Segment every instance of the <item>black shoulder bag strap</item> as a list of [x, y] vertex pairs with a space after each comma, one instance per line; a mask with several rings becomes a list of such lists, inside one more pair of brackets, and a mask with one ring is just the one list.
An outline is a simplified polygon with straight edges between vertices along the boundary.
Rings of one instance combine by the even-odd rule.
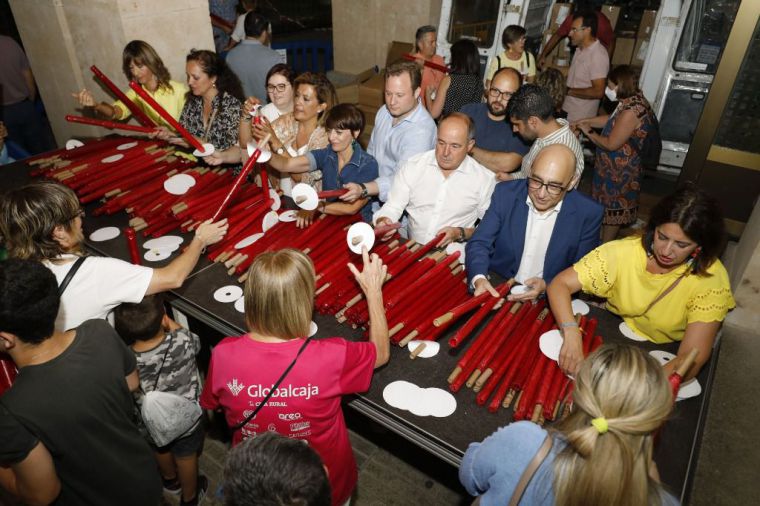
[[64, 278], [59, 286], [58, 291], [59, 298], [64, 292], [76, 273], [84, 262], [86, 257], [82, 256], [77, 259], [69, 270], [67, 274]]
[[254, 411], [250, 414], [241, 422], [231, 427], [233, 431], [239, 430], [255, 417], [258, 413], [265, 405], [294, 366], [302, 353], [312, 338], [308, 337], [300, 348], [296, 356], [280, 377], [274, 384], [271, 389]]

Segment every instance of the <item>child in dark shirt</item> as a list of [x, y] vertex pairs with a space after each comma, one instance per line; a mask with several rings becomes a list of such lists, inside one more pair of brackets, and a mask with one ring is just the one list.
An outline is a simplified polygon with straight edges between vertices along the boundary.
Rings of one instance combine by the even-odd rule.
[[[114, 324], [118, 333], [135, 354], [140, 380], [140, 390], [136, 395], [139, 404], [145, 394], [153, 390], [175, 394], [197, 403], [201, 385], [195, 358], [200, 349], [199, 336], [183, 328], [166, 315], [162, 297], [158, 295], [146, 296], [139, 304], [123, 303], [114, 310]], [[201, 418], [198, 423], [177, 439], [165, 446], [158, 447], [151, 441], [164, 483], [164, 491], [173, 494], [181, 494], [181, 505], [195, 505], [200, 503], [208, 487], [207, 477], [198, 474], [198, 458], [203, 448], [204, 430]]]

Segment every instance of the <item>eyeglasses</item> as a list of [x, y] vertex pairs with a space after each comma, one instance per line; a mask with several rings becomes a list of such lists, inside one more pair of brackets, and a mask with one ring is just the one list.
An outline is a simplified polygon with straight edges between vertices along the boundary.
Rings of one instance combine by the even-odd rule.
[[574, 27], [570, 29], [570, 32], [577, 32], [590, 27], [586, 26], [581, 26], [579, 27]]
[[83, 219], [85, 216], [85, 211], [84, 209], [80, 207], [74, 214], [66, 219], [65, 222], [68, 223], [74, 220], [78, 217]]
[[280, 83], [282, 84], [272, 85], [267, 85], [266, 88], [268, 92], [272, 93], [276, 91], [283, 92], [286, 90], [289, 83]]
[[488, 93], [490, 97], [498, 99], [499, 98], [503, 96], [504, 98], [509, 99], [510, 99], [514, 92], [504, 91], [502, 91], [496, 88], [489, 88]]
[[555, 183], [546, 183], [541, 180], [534, 177], [527, 177], [528, 187], [533, 190], [539, 190], [543, 187], [546, 187], [547, 192], [551, 195], [556, 196], [562, 193], [567, 188]]

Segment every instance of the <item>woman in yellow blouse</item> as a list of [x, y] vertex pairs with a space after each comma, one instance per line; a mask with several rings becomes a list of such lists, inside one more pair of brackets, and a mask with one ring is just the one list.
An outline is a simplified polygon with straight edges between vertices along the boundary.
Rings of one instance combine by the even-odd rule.
[[[123, 71], [128, 80], [133, 80], [140, 84], [175, 120], [179, 118], [185, 103], [185, 95], [188, 91], [185, 84], [171, 80], [170, 73], [152, 46], [142, 40], [133, 40], [124, 47], [122, 61]], [[72, 94], [83, 107], [92, 107], [99, 114], [109, 119], [118, 120], [127, 120], [132, 113], [123, 102], [118, 100], [111, 104], [104, 102], [96, 103], [92, 94], [88, 89], [84, 89], [79, 92]], [[131, 100], [152, 120], [159, 126], [170, 126], [130, 88], [125, 94]]]
[[550, 305], [564, 337], [559, 363], [564, 371], [572, 374], [576, 372], [582, 359], [581, 335], [574, 321], [571, 306], [571, 295], [580, 290], [607, 299], [606, 308], [620, 316], [635, 333], [655, 343], [681, 342], [676, 358], [664, 367], [669, 375], [694, 347], [699, 351], [695, 366], [690, 369], [685, 380], [695, 376], [710, 356], [716, 335], [728, 311], [735, 306], [727, 273], [718, 256], [723, 248], [725, 233], [722, 214], [716, 201], [694, 186], [690, 185], [661, 200], [653, 210], [643, 235], [609, 242], [592, 251], [575, 264], [555, 277], [547, 290]]

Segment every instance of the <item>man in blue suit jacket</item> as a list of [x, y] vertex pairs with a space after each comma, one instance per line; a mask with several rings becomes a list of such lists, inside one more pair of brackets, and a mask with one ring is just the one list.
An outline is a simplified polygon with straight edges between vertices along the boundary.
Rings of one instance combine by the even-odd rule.
[[487, 290], [498, 295], [486, 277], [491, 270], [506, 278], [513, 278], [530, 288], [521, 295], [509, 296], [512, 301], [534, 299], [540, 295], [554, 276], [577, 261], [598, 245], [603, 207], [588, 197], [572, 189], [577, 183], [575, 173], [575, 154], [563, 144], [548, 145], [540, 151], [533, 163], [531, 176], [527, 180], [515, 180], [497, 184], [488, 210], [466, 246], [466, 268], [469, 282], [477, 295]]

